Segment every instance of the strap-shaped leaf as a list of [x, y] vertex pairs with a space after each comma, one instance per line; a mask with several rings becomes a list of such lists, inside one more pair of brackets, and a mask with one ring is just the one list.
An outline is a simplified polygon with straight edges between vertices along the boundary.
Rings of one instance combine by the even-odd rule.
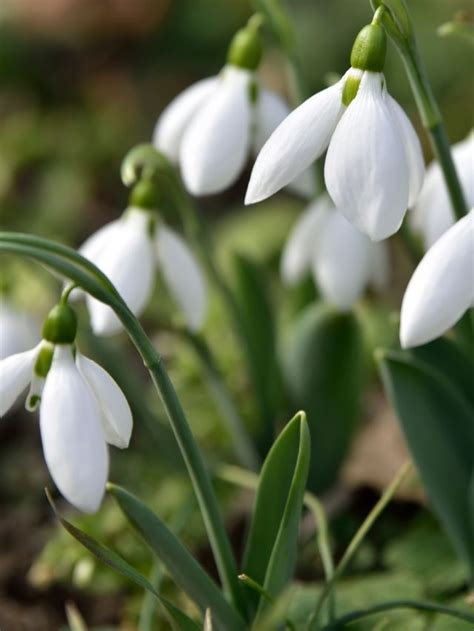
[[470, 486], [473, 466], [474, 442], [474, 430], [472, 410], [468, 401], [463, 395], [461, 389], [457, 388], [439, 372], [424, 362], [413, 360], [407, 352], [384, 351], [378, 357], [382, 376], [386, 391], [398, 415], [406, 438], [433, 507], [442, 522], [458, 553], [474, 573], [474, 534], [469, 505]]
[[459, 388], [472, 405], [474, 415], [474, 358], [463, 350], [458, 344], [444, 337], [442, 337], [428, 344], [417, 347], [408, 351], [416, 360], [420, 360], [428, 364], [438, 371], [442, 373], [444, 377], [450, 380], [455, 387]]
[[198, 605], [203, 613], [207, 608], [211, 609], [216, 628], [227, 631], [242, 631], [245, 627], [244, 623], [237, 612], [231, 607], [216, 584], [183, 545], [158, 517], [144, 503], [121, 487], [109, 483], [107, 489], [117, 501], [120, 507], [130, 522], [136, 529], [140, 535], [167, 568], [177, 585]]
[[127, 578], [140, 587], [154, 595], [164, 608], [173, 622], [176, 631], [199, 631], [200, 627], [183, 612], [169, 601], [161, 596], [159, 593], [147, 579], [119, 555], [115, 552], [94, 539], [62, 517], [58, 512], [53, 501], [47, 491], [48, 499], [60, 523], [68, 533], [87, 549], [99, 560]]
[[262, 450], [265, 454], [272, 443], [274, 435], [274, 421], [281, 393], [281, 380], [279, 374], [276, 350], [274, 312], [271, 305], [268, 292], [268, 284], [263, 267], [245, 255], [235, 254], [233, 258], [233, 263], [235, 278], [235, 292], [242, 316], [242, 325], [245, 329], [249, 366], [252, 372], [251, 377], [255, 387], [262, 419], [262, 430], [259, 440]]
[[327, 488], [334, 480], [347, 452], [359, 416], [365, 364], [361, 333], [358, 321], [352, 313], [342, 313], [320, 303], [307, 307], [292, 324], [282, 354], [284, 377], [296, 409], [304, 409], [307, 415], [311, 436], [312, 452], [308, 488], [318, 493]]
[[[272, 596], [277, 596], [292, 577], [296, 560], [299, 524], [302, 512], [303, 498], [308, 474], [310, 454], [310, 438], [305, 413], [300, 411], [286, 426], [272, 447], [264, 463], [261, 473], [255, 501], [253, 515], [247, 542], [244, 560], [244, 572], [259, 584]], [[258, 594], [249, 592], [249, 596], [256, 608], [259, 599]]]

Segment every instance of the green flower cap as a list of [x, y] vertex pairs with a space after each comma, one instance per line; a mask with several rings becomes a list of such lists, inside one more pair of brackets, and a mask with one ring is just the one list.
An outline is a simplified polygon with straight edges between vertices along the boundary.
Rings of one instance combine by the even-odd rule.
[[129, 206], [150, 210], [158, 208], [159, 204], [159, 197], [156, 184], [153, 180], [146, 178], [142, 178], [132, 187], [129, 197]]
[[363, 71], [382, 72], [384, 68], [386, 54], [387, 42], [386, 34], [384, 28], [379, 24], [371, 24], [364, 27], [359, 33], [356, 38], [352, 49], [350, 61], [352, 67]]
[[263, 20], [262, 16], [257, 13], [250, 18], [246, 26], [235, 34], [232, 40], [228, 50], [227, 60], [229, 64], [251, 71], [255, 71], [259, 66], [263, 53], [263, 49], [259, 30]]
[[55, 344], [72, 344], [76, 338], [77, 328], [77, 318], [73, 309], [67, 304], [59, 303], [50, 311], [43, 324], [42, 335], [43, 339]]

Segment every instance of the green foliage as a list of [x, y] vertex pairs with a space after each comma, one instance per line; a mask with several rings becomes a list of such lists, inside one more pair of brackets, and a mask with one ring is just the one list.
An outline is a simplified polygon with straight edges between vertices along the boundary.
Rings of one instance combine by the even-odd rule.
[[474, 451], [474, 433], [472, 429], [473, 407], [460, 390], [445, 376], [430, 365], [410, 358], [410, 354], [386, 351], [380, 354], [379, 358], [382, 377], [389, 397], [398, 415], [405, 435], [434, 509], [444, 525], [457, 551], [469, 569], [470, 573], [474, 575], [474, 532], [469, 503], [472, 472], [472, 455]]
[[281, 384], [276, 353], [276, 334], [274, 318], [274, 313], [268, 293], [268, 284], [262, 267], [244, 255], [236, 254], [234, 258], [235, 282], [235, 296], [240, 306], [243, 317], [248, 345], [247, 351], [251, 356], [250, 364], [253, 372], [251, 378], [256, 391], [261, 419], [260, 442], [263, 452], [267, 451], [273, 439], [274, 423], [277, 417], [281, 395]]
[[[276, 596], [284, 587], [292, 577], [296, 561], [299, 526], [308, 471], [310, 454], [310, 440], [305, 413], [298, 413], [288, 424], [275, 442], [266, 459], [261, 472], [244, 558], [244, 570], [247, 575], [261, 585], [272, 596]], [[255, 607], [259, 598], [250, 596]], [[260, 598], [260, 609], [264, 603]]]
[[109, 491], [117, 501], [124, 513], [140, 535], [158, 557], [166, 566], [179, 587], [193, 599], [203, 612], [210, 606], [217, 623], [221, 629], [238, 630], [242, 629], [242, 621], [239, 616], [226, 601], [218, 587], [179, 540], [145, 504], [123, 489], [114, 485], [109, 485]]
[[292, 325], [282, 352], [282, 362], [285, 380], [295, 406], [306, 411], [310, 428], [312, 449], [309, 479], [309, 487], [318, 492], [328, 487], [335, 478], [352, 438], [360, 412], [360, 400], [363, 383], [364, 365], [361, 335], [358, 322], [352, 313], [340, 313], [323, 304], [316, 304], [305, 309]]

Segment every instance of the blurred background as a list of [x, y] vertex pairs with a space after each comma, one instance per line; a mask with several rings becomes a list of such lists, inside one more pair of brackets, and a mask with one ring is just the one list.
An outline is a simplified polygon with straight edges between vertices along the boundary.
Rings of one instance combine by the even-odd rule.
[[[247, 0], [0, 0], [0, 213], [2, 230], [28, 231], [78, 247], [94, 230], [117, 217], [127, 205], [127, 192], [118, 175], [122, 158], [133, 145], [150, 140], [157, 117], [169, 101], [192, 82], [217, 73], [224, 64], [229, 40], [253, 12]], [[49, 481], [41, 451], [37, 420], [19, 407], [0, 424], [0, 628], [5, 631], [58, 629], [66, 624], [65, 603], [74, 602], [90, 626], [136, 630], [146, 616], [153, 616], [150, 629], [167, 629], [166, 623], [143, 606], [141, 593], [103, 567], [56, 528], [42, 490]], [[355, 312], [361, 349], [354, 366], [343, 336], [333, 352], [334, 370], [346, 363], [357, 381], [351, 403], [354, 423], [322, 489], [333, 524], [336, 550], [341, 549], [407, 455], [395, 421], [382, 395], [371, 359], [374, 347], [395, 340], [397, 323], [390, 313], [398, 308], [411, 264], [396, 237], [391, 245], [394, 263], [393, 282], [381, 305], [365, 300]], [[214, 572], [202, 527], [182, 465], [158, 403], [136, 356], [126, 339], [94, 340], [82, 317], [81, 347], [110, 368], [127, 393], [135, 413], [136, 429], [130, 450], [113, 454], [113, 478], [149, 501], [179, 532], [210, 571]], [[463, 576], [447, 542], [425, 506], [421, 489], [414, 480], [382, 519], [356, 560], [346, 597], [360, 604], [378, 588], [395, 597], [397, 591], [456, 597]], [[284, 291], [278, 277], [278, 261], [288, 230], [305, 203], [282, 194], [263, 204], [245, 209], [242, 202], [249, 170], [228, 193], [198, 202], [214, 236], [221, 267], [236, 286], [235, 255], [250, 257], [265, 275], [268, 304], [276, 316], [272, 353], [279, 356], [298, 314], [317, 298], [311, 281], [293, 291]], [[462, 40], [438, 38], [435, 30], [457, 12], [472, 9], [471, 0], [419, 0], [409, 2], [423, 55], [452, 143], [463, 139], [471, 129], [474, 98], [472, 50]], [[299, 53], [310, 93], [323, 88], [328, 74], [345, 72], [354, 37], [371, 16], [368, 0], [287, 0], [286, 5], [297, 31]], [[159, 281], [154, 300], [143, 321], [163, 355], [212, 468], [234, 461], [233, 450], [203, 379], [201, 365], [189, 345], [155, 323], [171, 317], [173, 310]], [[204, 332], [253, 436], [260, 435], [240, 351], [231, 335], [218, 298], [212, 297], [210, 316]], [[58, 296], [58, 281], [39, 267], [2, 256], [0, 284], [14, 306], [28, 310], [39, 324]], [[148, 573], [152, 571], [147, 553], [108, 501], [98, 516], [81, 518], [80, 524]], [[399, 58], [390, 45], [386, 69], [389, 90], [407, 111], [421, 138], [427, 160], [432, 159]], [[252, 496], [223, 481], [217, 484], [237, 550], [242, 537]], [[267, 48], [260, 72], [266, 84], [289, 99], [285, 63], [269, 32], [265, 32]], [[298, 579], [312, 582], [322, 575], [314, 550], [304, 547]], [[279, 428], [296, 409], [279, 395], [274, 417]], [[165, 580], [163, 588], [178, 597]]]

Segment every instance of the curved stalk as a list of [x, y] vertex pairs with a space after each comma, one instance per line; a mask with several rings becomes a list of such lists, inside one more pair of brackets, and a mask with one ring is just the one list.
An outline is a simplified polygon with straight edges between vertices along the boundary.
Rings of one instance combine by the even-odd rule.
[[105, 275], [90, 262], [70, 248], [42, 239], [27, 235], [11, 233], [0, 233], [0, 251], [19, 254], [38, 261], [65, 276], [89, 293], [111, 307], [119, 318], [147, 367], [165, 408], [176, 439], [187, 467], [200, 508], [221, 580], [225, 590], [238, 610], [245, 616], [245, 603], [241, 587], [237, 577], [237, 568], [208, 472], [186, 418], [185, 414], [159, 354], [149, 339], [138, 321]]
[[451, 151], [444, 123], [429, 80], [426, 69], [419, 52], [409, 13], [404, 0], [371, 0], [371, 4], [374, 10], [383, 5], [386, 9], [382, 17], [381, 22], [397, 47], [403, 61], [420, 116], [423, 124], [428, 133], [433, 150], [441, 168], [456, 219], [460, 219], [468, 213], [467, 205], [452, 157]]

